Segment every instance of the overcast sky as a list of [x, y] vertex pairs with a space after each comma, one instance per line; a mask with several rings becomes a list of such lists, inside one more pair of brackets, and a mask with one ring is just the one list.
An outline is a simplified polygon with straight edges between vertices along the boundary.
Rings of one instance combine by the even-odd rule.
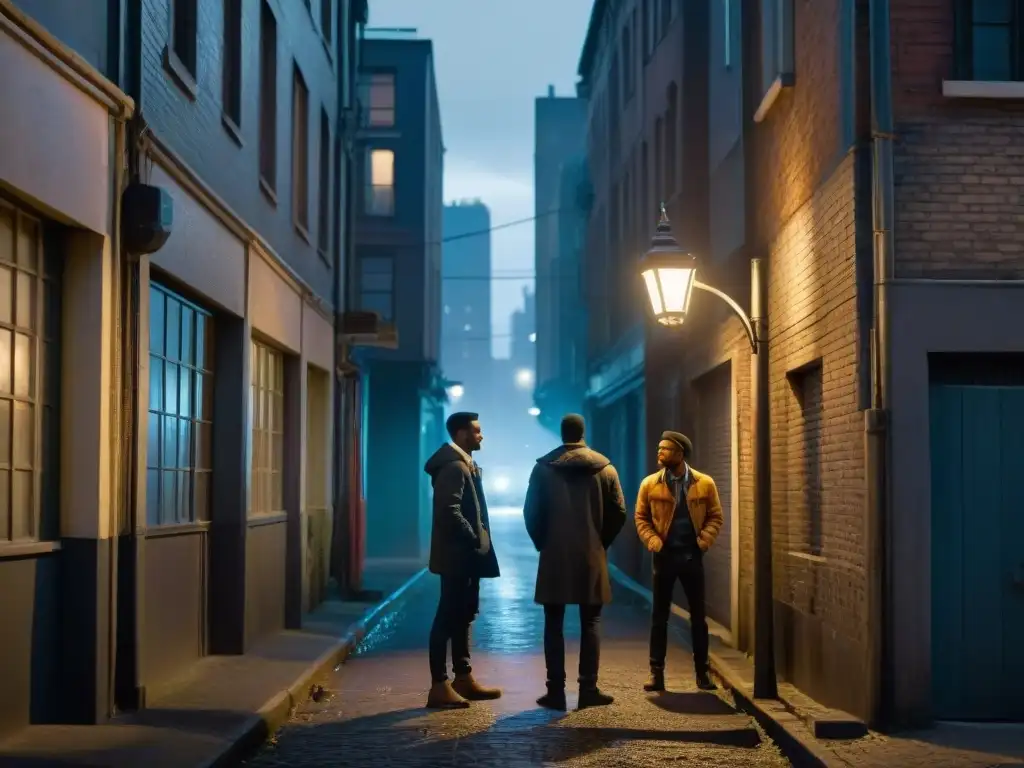
[[[533, 138], [534, 98], [545, 95], [550, 83], [559, 95], [573, 95], [579, 56], [591, 8], [592, 0], [370, 0], [370, 27], [417, 27], [420, 37], [433, 39], [446, 154], [445, 199], [480, 198], [491, 210], [492, 226], [533, 216]], [[498, 279], [493, 282], [493, 313], [494, 351], [497, 356], [508, 356], [509, 315], [522, 304], [522, 290], [533, 281], [506, 278], [533, 273], [533, 223], [493, 232], [493, 268]]]

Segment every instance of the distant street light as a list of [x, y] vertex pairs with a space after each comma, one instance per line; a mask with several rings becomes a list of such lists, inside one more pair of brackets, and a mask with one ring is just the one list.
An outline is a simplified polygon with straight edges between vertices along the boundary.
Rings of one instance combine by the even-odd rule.
[[515, 375], [515, 382], [517, 386], [523, 389], [527, 389], [531, 388], [534, 382], [534, 373], [531, 369], [522, 368], [517, 371]]
[[454, 384], [448, 389], [448, 393], [451, 398], [456, 400], [462, 397], [465, 393], [464, 386], [460, 384]]
[[771, 483], [770, 468], [770, 403], [768, 387], [767, 321], [763, 304], [766, 288], [760, 258], [751, 259], [751, 311], [749, 315], [730, 295], [697, 280], [697, 258], [683, 250], [673, 235], [663, 203], [660, 218], [651, 247], [640, 262], [640, 273], [647, 290], [654, 319], [663, 327], [676, 328], [682, 326], [688, 313], [694, 287], [713, 294], [727, 303], [743, 325], [755, 356], [753, 412], [755, 438], [754, 447], [755, 504], [754, 515], [755, 620], [754, 643], [754, 696], [758, 698], [775, 698], [777, 694], [774, 649]]
[[529, 342], [534, 343], [536, 342], [537, 334], [534, 332], [529, 334], [528, 338]]
[[535, 417], [539, 416], [541, 412], [539, 408], [535, 406], [528, 408], [528, 415]]

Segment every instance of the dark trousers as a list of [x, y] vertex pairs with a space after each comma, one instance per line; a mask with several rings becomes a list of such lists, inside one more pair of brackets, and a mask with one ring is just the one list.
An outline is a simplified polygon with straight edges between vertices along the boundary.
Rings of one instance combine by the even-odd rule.
[[[544, 648], [548, 687], [552, 689], [564, 689], [566, 676], [565, 659], [564, 622], [566, 606], [559, 604], [546, 604], [544, 608]], [[579, 685], [584, 688], [596, 687], [598, 675], [600, 651], [599, 625], [602, 605], [580, 605], [581, 640], [579, 662]]]
[[700, 556], [688, 558], [676, 553], [664, 551], [653, 556], [653, 580], [652, 621], [650, 639], [650, 665], [653, 670], [664, 670], [666, 654], [668, 621], [674, 585], [677, 580], [681, 584], [688, 602], [691, 620], [691, 640], [695, 670], [699, 674], [707, 671], [709, 646], [705, 596], [705, 580], [702, 560]]
[[441, 590], [439, 602], [429, 637], [429, 664], [433, 683], [447, 681], [447, 657], [450, 643], [453, 670], [456, 675], [469, 674], [471, 670], [470, 661], [470, 626], [478, 611], [480, 579], [442, 575], [440, 579]]

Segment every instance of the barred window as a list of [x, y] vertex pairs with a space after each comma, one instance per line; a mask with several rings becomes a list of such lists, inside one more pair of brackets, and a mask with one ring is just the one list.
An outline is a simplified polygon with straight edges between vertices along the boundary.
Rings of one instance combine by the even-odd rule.
[[264, 515], [284, 512], [283, 495], [284, 401], [284, 355], [280, 351], [254, 340], [251, 344], [251, 360], [252, 366], [251, 385], [252, 440], [250, 515]]
[[160, 285], [152, 284], [150, 291], [150, 353], [147, 460], [147, 524], [151, 526], [183, 524], [209, 520], [212, 466], [213, 324], [210, 313]]
[[57, 538], [59, 531], [59, 423], [58, 408], [60, 396], [60, 255], [44, 248], [43, 223], [0, 200], [0, 541], [19, 541]]

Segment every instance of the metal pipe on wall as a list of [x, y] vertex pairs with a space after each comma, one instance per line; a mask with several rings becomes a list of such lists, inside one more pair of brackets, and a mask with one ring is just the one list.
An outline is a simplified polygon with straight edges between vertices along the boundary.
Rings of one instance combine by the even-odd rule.
[[890, 438], [889, 423], [891, 368], [890, 316], [888, 287], [894, 275], [893, 235], [894, 203], [893, 144], [894, 122], [892, 109], [891, 70], [890, 9], [889, 0], [871, 0], [869, 9], [870, 91], [872, 146], [872, 198], [874, 287], [872, 356], [871, 407], [865, 414], [866, 478], [867, 482], [868, 606], [869, 644], [867, 658], [869, 678], [868, 709], [871, 722], [876, 726], [888, 720], [891, 692], [885, 688], [892, 676], [887, 673], [890, 663], [888, 633], [890, 564], [888, 558], [890, 491], [889, 454]]
[[755, 257], [751, 262], [751, 318], [755, 336], [754, 372], [754, 464], [755, 486], [754, 511], [755, 626], [754, 639], [754, 695], [758, 698], [776, 698], [777, 686], [774, 650], [774, 618], [771, 485], [771, 471], [769, 357], [765, 300], [767, 292], [767, 274], [761, 259]]

